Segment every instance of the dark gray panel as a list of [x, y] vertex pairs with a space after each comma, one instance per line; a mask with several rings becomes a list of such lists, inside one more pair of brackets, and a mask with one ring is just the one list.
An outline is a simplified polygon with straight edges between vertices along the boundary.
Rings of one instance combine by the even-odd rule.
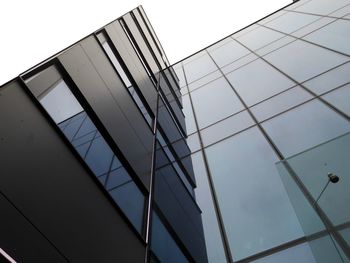
[[138, 87], [152, 110], [154, 115], [156, 111], [156, 101], [157, 97], [156, 90], [154, 85], [149, 78], [146, 71], [140, 61], [135, 52], [118, 21], [117, 21], [105, 27], [107, 33], [111, 40], [113, 45], [115, 46], [128, 69], [135, 81]]
[[137, 44], [146, 60], [154, 75], [157, 75], [160, 70], [155, 60], [152, 55], [150, 50], [147, 45], [143, 37], [137, 27], [133, 19], [132, 18], [130, 13], [124, 15], [123, 18], [129, 29]]
[[[43, 234], [72, 262], [144, 262], [144, 255], [145, 249], [142, 242], [116, 209], [103, 193], [92, 176], [63, 141], [53, 127], [48, 122], [19, 85], [14, 82], [0, 90], [0, 117], [1, 121], [0, 138], [0, 154], [1, 158], [0, 175], [0, 185], [2, 191]], [[31, 247], [35, 244], [26, 244]]]
[[[51, 263], [60, 262], [67, 262], [65, 258], [59, 254], [59, 253], [25, 218], [21, 215], [19, 211], [15, 208], [0, 194], [0, 208], [1, 212], [0, 227], [0, 247], [15, 260], [18, 262], [53, 262]], [[0, 260], [1, 262], [1, 255]]]
[[[100, 48], [95, 40], [88, 38], [79, 45], [73, 47], [58, 58], [62, 63], [71, 77], [102, 122], [128, 161], [147, 188], [149, 188], [149, 183], [152, 158], [152, 148], [149, 131], [141, 115], [137, 116], [136, 105], [132, 105], [127, 91], [121, 91], [123, 87], [121, 81], [117, 77], [111, 65]], [[132, 124], [133, 120], [128, 118], [135, 118], [135, 128]], [[119, 105], [120, 100], [125, 100], [125, 102]], [[86, 56], [88, 51], [90, 57]], [[137, 131], [138, 127], [142, 130]], [[144, 131], [144, 135], [140, 134]], [[97, 65], [99, 68], [97, 72]], [[82, 46], [87, 50], [85, 51]]]
[[30, 82], [33, 86], [32, 91], [35, 96], [38, 97], [44, 93], [48, 87], [50, 87], [54, 84], [59, 80], [61, 79], [61, 77], [58, 71], [53, 67], [49, 67], [41, 72], [40, 74], [40, 78], [39, 78], [35, 75], [33, 79], [30, 78]]
[[188, 199], [190, 195], [187, 195], [187, 201], [184, 191], [186, 191], [179, 182], [175, 183], [174, 180], [179, 180], [177, 176], [173, 173], [169, 173], [168, 169], [161, 168], [155, 172], [155, 200], [158, 206], [171, 225], [178, 236], [195, 260], [195, 262], [207, 262], [205, 244], [202, 228], [202, 224], [199, 212], [193, 209], [190, 217], [187, 213], [189, 211], [180, 204], [186, 204], [183, 202], [179, 202], [177, 198], [179, 195], [184, 194], [182, 197], [182, 201], [192, 202]]
[[160, 51], [152, 38], [149, 31], [146, 26], [146, 25], [141, 17], [138, 9], [134, 9], [132, 12], [134, 15], [144, 34], [154, 53], [156, 57], [158, 62], [163, 70], [166, 66], [162, 58], [162, 53], [161, 55]]
[[162, 100], [159, 101], [158, 118], [158, 122], [163, 131], [165, 136], [168, 140], [170, 146], [175, 152], [180, 161], [184, 167], [189, 177], [188, 179], [195, 185], [195, 179], [191, 162], [182, 158], [191, 154], [190, 150], [186, 142], [185, 138], [183, 138], [170, 115]]

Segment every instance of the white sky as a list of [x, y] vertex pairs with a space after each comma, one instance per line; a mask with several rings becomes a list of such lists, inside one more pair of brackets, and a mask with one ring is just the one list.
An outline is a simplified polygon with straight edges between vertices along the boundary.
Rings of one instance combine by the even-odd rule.
[[64, 48], [141, 4], [145, 10], [171, 63], [174, 63], [235, 31], [292, 2], [292, 0], [176, 0], [63, 0], [56, 1], [43, 0], [2, 0], [0, 7], [0, 85]]

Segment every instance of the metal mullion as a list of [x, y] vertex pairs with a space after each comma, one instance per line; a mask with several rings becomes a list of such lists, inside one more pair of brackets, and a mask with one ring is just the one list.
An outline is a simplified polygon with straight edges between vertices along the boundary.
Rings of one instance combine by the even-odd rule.
[[162, 74], [162, 76], [166, 83], [169, 87], [171, 93], [174, 97], [176, 102], [181, 109], [182, 107], [182, 106], [171, 85], [161, 66], [150, 44], [141, 27], [134, 14], [131, 11], [131, 16], [134, 22], [144, 41], [153, 59], [157, 66], [159, 71], [158, 74]]
[[346, 5], [337, 9], [333, 11], [327, 15], [322, 15], [314, 13], [307, 12], [294, 10], [287, 10], [285, 11], [296, 13], [304, 14], [309, 15], [318, 16], [322, 18], [326, 17], [327, 18], [339, 19], [346, 20], [350, 20], [349, 18], [345, 18], [345, 16], [349, 14], [350, 12], [343, 16], [339, 17], [331, 16], [331, 14], [345, 7], [349, 6], [349, 4]]
[[350, 121], [350, 117], [342, 111], [337, 108], [331, 104], [327, 101], [317, 95], [317, 94], [306, 87], [277, 67], [268, 61], [263, 57], [259, 55], [236, 39], [233, 40], [237, 42], [237, 43], [241, 45], [257, 56], [266, 63], [272, 67], [290, 80], [297, 84], [298, 85], [310, 94], [315, 98], [316, 98], [322, 102], [327, 106], [337, 113], [341, 116], [345, 118], [346, 120]]
[[[342, 236], [338, 232], [333, 230], [334, 227], [331, 221], [318, 204], [317, 204], [305, 185], [303, 183], [289, 164], [288, 162], [283, 162], [284, 165], [293, 179], [316, 212], [319, 216], [321, 220], [329, 231], [330, 231], [337, 241], [343, 250], [346, 255], [350, 258], [350, 251], [346, 242]], [[284, 156], [261, 125], [258, 121], [257, 124], [264, 136], [268, 141], [278, 156], [282, 161], [286, 159]], [[298, 82], [282, 71], [267, 61], [262, 57], [258, 55], [261, 59], [294, 82], [298, 84], [298, 83]], [[256, 55], [256, 53], [238, 41], [239, 40], [233, 39], [238, 43], [249, 50]], [[307, 91], [315, 96], [315, 94], [303, 86], [304, 85], [299, 84], [302, 87]], [[343, 117], [350, 121], [350, 117], [341, 112]], [[256, 121], [255, 116], [247, 109], [252, 115], [253, 119]], [[318, 97], [319, 100], [324, 101], [324, 100]], [[337, 113], [340, 110], [336, 109]], [[233, 89], [235, 88], [230, 84]], [[328, 106], [330, 104], [327, 102]], [[334, 108], [333, 106], [330, 108]]]
[[152, 220], [152, 215], [154, 198], [155, 176], [156, 159], [157, 131], [158, 112], [159, 102], [160, 99], [159, 96], [160, 74], [158, 77], [157, 87], [156, 85], [157, 95], [156, 109], [155, 116], [153, 122], [153, 139], [152, 156], [152, 160], [150, 178], [150, 183], [148, 199], [146, 219], [145, 235], [146, 239], [146, 244], [145, 263], [149, 263], [151, 258], [151, 242]]
[[[205, 151], [204, 150], [204, 146], [201, 134], [198, 132], [198, 135], [201, 149], [197, 152], [201, 152], [207, 175], [208, 179], [209, 186], [214, 207], [217, 220], [218, 226], [220, 230], [220, 235], [224, 250], [227, 263], [228, 262], [233, 262], [233, 257], [230, 248], [228, 238], [226, 234], [225, 226], [224, 224], [218, 199], [215, 191], [214, 184], [210, 171], [207, 156]], [[192, 100], [190, 92], [189, 95], [190, 102], [193, 113], [195, 124], [197, 128], [197, 132], [198, 130], [199, 132], [199, 127], [197, 119]], [[185, 72], [183, 65], [181, 65], [181, 67], [183, 71], [184, 76], [186, 85], [188, 86], [187, 78]]]
[[[321, 45], [311, 41], [307, 40], [303, 38], [304, 37], [328, 25], [333, 23], [339, 19], [337, 19], [333, 21], [307, 34], [303, 36], [302, 38], [291, 35], [292, 34], [287, 33], [284, 32], [265, 25], [259, 24], [259, 25], [263, 27], [271, 30], [285, 35], [293, 38], [316, 46], [341, 55], [348, 57], [350, 57], [350, 55], [347, 54], [337, 50], [324, 46]], [[244, 46], [244, 45], [240, 43], [240, 44]], [[237, 41], [239, 40], [234, 39]], [[248, 48], [247, 48], [247, 49], [251, 50]], [[255, 55], [255, 52], [254, 53]]]

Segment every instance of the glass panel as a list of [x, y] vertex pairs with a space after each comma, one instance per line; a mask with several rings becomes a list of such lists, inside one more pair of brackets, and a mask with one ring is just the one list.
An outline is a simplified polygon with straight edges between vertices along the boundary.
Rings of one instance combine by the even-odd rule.
[[83, 111], [83, 109], [74, 96], [66, 86], [65, 82], [61, 79], [54, 87], [39, 97], [40, 101], [42, 105], [49, 113], [52, 118], [56, 123], [60, 123], [69, 118]]
[[[350, 200], [349, 190], [350, 178], [348, 175], [350, 168], [348, 157], [350, 154], [350, 133], [341, 136], [286, 159], [277, 165], [281, 175], [302, 225], [305, 233], [310, 241], [310, 245], [312, 249], [317, 262], [349, 262], [349, 259], [344, 252], [350, 248], [346, 244], [340, 246], [339, 240], [336, 236], [340, 230], [349, 224], [350, 216], [350, 210], [346, 209]], [[305, 192], [311, 195], [313, 200], [310, 200], [308, 210], [300, 210], [297, 201], [305, 196]], [[322, 225], [319, 230], [315, 229], [314, 225], [320, 225], [321, 218], [327, 225], [327, 231], [319, 231], [325, 229]], [[291, 178], [297, 178], [303, 186], [303, 192], [296, 185]], [[339, 176], [340, 180], [336, 182], [330, 180], [329, 173]], [[323, 213], [316, 214], [315, 203], [316, 201], [318, 206], [318, 211], [322, 211]], [[289, 190], [292, 188], [298, 188], [298, 192]]]
[[287, 12], [287, 13], [270, 22], [264, 25], [275, 29], [284, 32], [288, 34], [299, 29], [304, 26], [311, 23], [320, 18], [319, 16], [303, 14], [290, 12]]
[[212, 51], [210, 53], [213, 58], [218, 65], [220, 67], [224, 66], [238, 59], [243, 56], [251, 52], [245, 48], [241, 45], [239, 44], [235, 41], [231, 40], [231, 41]]
[[221, 139], [231, 135], [240, 131], [250, 126], [256, 124], [246, 110], [242, 112], [237, 114], [236, 114], [213, 125], [200, 131], [201, 133], [204, 146], [208, 146], [208, 145], [216, 142]]
[[258, 120], [258, 121], [262, 121], [274, 115], [289, 109], [295, 106], [308, 100], [314, 98], [308, 92], [303, 89], [299, 87], [296, 87], [291, 89], [269, 99], [252, 107], [251, 110], [254, 115]]
[[246, 34], [259, 27], [257, 24], [253, 24], [248, 27], [241, 30], [238, 30], [240, 31], [236, 33], [231, 35], [231, 37], [237, 38]]
[[304, 243], [281, 251], [268, 256], [251, 262], [254, 263], [307, 263], [316, 263], [309, 245], [308, 243]]
[[181, 63], [179, 64], [178, 64], [174, 66], [173, 67], [177, 77], [178, 77], [179, 81], [179, 85], [181, 88], [186, 85], [186, 83], [182, 67], [182, 63]]
[[222, 77], [221, 71], [217, 70], [195, 81], [188, 85], [189, 90], [192, 91], [212, 81], [221, 77]]
[[257, 59], [259, 58], [254, 54], [252, 53], [248, 54], [250, 55], [245, 56], [238, 60], [222, 68], [222, 72], [225, 74], [229, 73]]
[[282, 15], [286, 13], [286, 11], [284, 10], [282, 10], [278, 12], [268, 16], [268, 17], [265, 18], [260, 21], [259, 20], [259, 24], [265, 24], [276, 19]]
[[308, 2], [301, 6], [295, 9], [297, 11], [307, 12], [317, 14], [326, 15], [348, 4], [349, 4], [348, 0], [334, 0], [330, 1], [326, 0], [313, 0], [309, 2]]
[[337, 108], [343, 112], [349, 115], [350, 115], [350, 84], [349, 84], [345, 86], [327, 94], [321, 97], [323, 98]]
[[259, 59], [227, 75], [227, 77], [230, 82], [248, 106], [250, 106], [258, 102], [284, 90], [295, 85], [296, 84], [269, 65], [263, 61]]
[[276, 41], [275, 41], [268, 45], [264, 47], [257, 50], [256, 52], [258, 55], [263, 56], [271, 52], [288, 44], [293, 41], [295, 41], [295, 38], [287, 36], [286, 36], [282, 38]]
[[285, 36], [285, 35], [269, 29], [262, 27], [260, 27], [256, 29], [236, 39], [241, 42], [249, 48], [253, 50], [255, 50], [264, 46], [276, 40]]
[[182, 263], [189, 262], [184, 255], [175, 242], [171, 236], [169, 232], [161, 221], [157, 214], [154, 211], [152, 214], [152, 235], [151, 248], [154, 254], [156, 255], [160, 262], [173, 263]]
[[[162, 157], [164, 150], [165, 155], [167, 156], [168, 160], [164, 160], [164, 161], [168, 166], [171, 163], [176, 172], [176, 173], [182, 181], [186, 187], [189, 193], [192, 195], [194, 194], [193, 188], [188, 179], [179, 165], [176, 160], [168, 145], [166, 143], [160, 132], [158, 130], [157, 137], [158, 141], [159, 139], [159, 143], [163, 150], [162, 152], [158, 150], [159, 156], [158, 158]], [[162, 161], [158, 160], [157, 162], [157, 166], [161, 166], [158, 164]]]
[[276, 117], [267, 121], [262, 124], [263, 128], [265, 129], [281, 152], [287, 157], [300, 152], [311, 147], [340, 135], [350, 130], [350, 123], [319, 101], [315, 100], [301, 106]]
[[230, 247], [236, 260], [241, 259], [297, 238], [303, 235], [297, 218], [291, 205], [275, 166], [275, 162], [279, 160], [258, 128], [254, 127], [211, 146], [206, 149], [210, 170], [221, 210]]
[[184, 95], [182, 98], [183, 108], [183, 112], [185, 116], [186, 129], [186, 133], [189, 134], [190, 134], [196, 131], [197, 130], [193, 114], [193, 112], [191, 104], [189, 97], [189, 95]]
[[338, 20], [308, 35], [303, 38], [310, 41], [332, 49], [348, 54], [350, 54], [350, 21], [346, 20]]
[[184, 68], [188, 84], [212, 72], [218, 69], [217, 68], [217, 67], [209, 56], [208, 54], [202, 52], [203, 55], [196, 59], [188, 63], [184, 64]]
[[338, 54], [322, 48], [297, 40], [288, 45], [273, 52], [263, 57], [275, 66], [296, 80], [301, 82], [323, 72], [340, 64], [348, 60], [348, 58], [344, 56]]
[[296, 31], [291, 33], [293, 36], [300, 37], [300, 38], [311, 32], [320, 28], [333, 21], [335, 21], [335, 19], [326, 17], [319, 19], [311, 24], [300, 29]]
[[195, 133], [191, 135], [186, 139], [186, 141], [192, 153], [193, 152], [194, 152], [200, 149], [201, 148], [198, 134], [199, 133]]
[[197, 187], [195, 190], [196, 198], [198, 204], [202, 211], [202, 219], [206, 245], [207, 250], [208, 260], [211, 263], [226, 263], [225, 253], [219, 228], [215, 210], [212, 198], [207, 175], [201, 152], [194, 154], [192, 156], [193, 167], [195, 172], [196, 177]]
[[346, 83], [350, 82], [350, 63], [345, 64], [325, 73], [315, 78], [304, 83], [303, 85], [314, 92], [318, 95], [333, 89]]
[[333, 16], [341, 18], [342, 17], [349, 14], [350, 12], [350, 5], [348, 5], [331, 13], [330, 16]]
[[[56, 123], [62, 121], [59, 125], [63, 132], [90, 168], [107, 190], [111, 189], [109, 193], [134, 226], [140, 233], [142, 232], [145, 197], [127, 172], [121, 165], [119, 160], [105, 140], [100, 134], [91, 119], [86, 113], [63, 79], [52, 86], [47, 88], [44, 94], [39, 96], [38, 100], [43, 106]], [[115, 167], [120, 167], [118, 170], [113, 170]], [[107, 178], [108, 189], [105, 183]], [[76, 114], [77, 111], [81, 111], [80, 113]], [[114, 173], [119, 170], [119, 173]]]
[[237, 97], [232, 89], [224, 78], [221, 78], [214, 81], [191, 93], [192, 100], [198, 123], [200, 129], [233, 114], [243, 109], [243, 106]]
[[347, 229], [340, 230], [340, 233], [349, 246], [350, 246], [350, 228], [345, 228]]
[[109, 44], [105, 38], [103, 33], [100, 33], [98, 36], [100, 42], [101, 42], [102, 46], [110, 60], [111, 60], [114, 67], [117, 71], [125, 86], [134, 100], [136, 104], [145, 118], [150, 127], [152, 127], [152, 118], [148, 112], [140, 97], [140, 96], [131, 83], [125, 72], [118, 59], [112, 50]]

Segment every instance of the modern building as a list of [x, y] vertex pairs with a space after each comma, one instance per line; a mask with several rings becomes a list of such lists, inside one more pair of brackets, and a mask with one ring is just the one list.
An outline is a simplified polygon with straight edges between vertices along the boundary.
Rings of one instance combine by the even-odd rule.
[[135, 9], [5, 84], [0, 89], [0, 205], [2, 213], [0, 228], [0, 253], [7, 262], [134, 262], [282, 263], [331, 263], [350, 262], [350, 193], [350, 0], [299, 0], [171, 66], [142, 7]]

